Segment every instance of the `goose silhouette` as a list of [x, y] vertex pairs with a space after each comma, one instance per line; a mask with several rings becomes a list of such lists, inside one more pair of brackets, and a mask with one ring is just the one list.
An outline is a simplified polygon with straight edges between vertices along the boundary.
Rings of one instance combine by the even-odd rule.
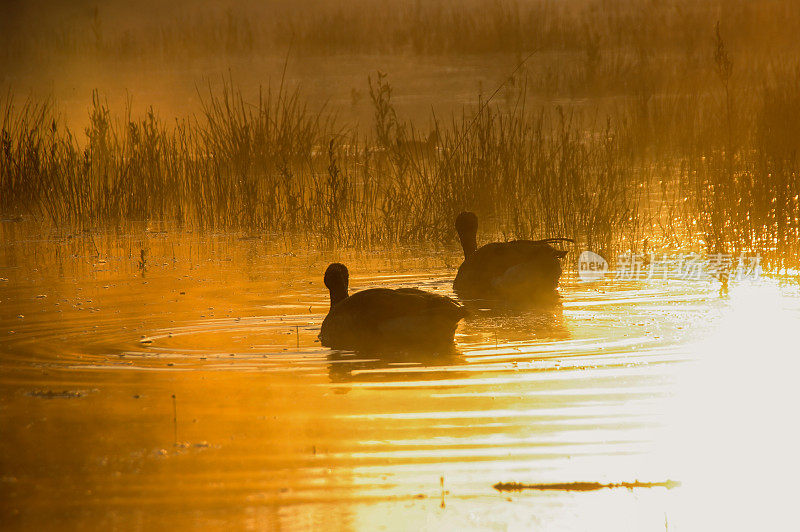
[[415, 139], [409, 140], [402, 140], [398, 139], [396, 143], [399, 150], [407, 152], [410, 154], [419, 154], [428, 155], [434, 153], [439, 146], [440, 140], [438, 129], [433, 129], [424, 141]]
[[523, 240], [490, 243], [478, 248], [476, 239], [478, 224], [477, 216], [471, 212], [463, 212], [458, 215], [455, 224], [465, 256], [454, 281], [454, 290], [461, 299], [507, 304], [515, 307], [554, 301], [558, 299], [557, 288], [562, 271], [560, 261], [568, 252], [551, 247], [551, 243], [563, 241], [575, 242], [567, 238], [553, 238], [533, 241]]
[[319, 336], [322, 345], [336, 349], [370, 349], [386, 347], [452, 346], [457, 323], [467, 315], [467, 310], [451, 298], [412, 288], [391, 289], [381, 288], [367, 289], [348, 296], [349, 272], [342, 263], [331, 263], [324, 274], [324, 282], [330, 293], [331, 308], [322, 324]]

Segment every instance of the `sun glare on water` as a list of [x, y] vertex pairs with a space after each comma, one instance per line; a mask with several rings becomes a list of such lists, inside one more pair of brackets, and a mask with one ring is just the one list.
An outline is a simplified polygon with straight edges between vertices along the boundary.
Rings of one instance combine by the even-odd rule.
[[800, 314], [797, 299], [775, 284], [765, 282], [732, 288], [728, 301], [715, 314], [709, 313], [709, 335], [689, 346], [692, 361], [680, 371], [672, 435], [667, 444], [683, 483], [684, 518], [690, 529], [707, 530], [780, 530], [782, 524], [795, 522], [795, 502], [798, 491], [798, 450], [800, 442], [795, 409], [800, 395], [797, 380], [800, 363], [798, 349]]

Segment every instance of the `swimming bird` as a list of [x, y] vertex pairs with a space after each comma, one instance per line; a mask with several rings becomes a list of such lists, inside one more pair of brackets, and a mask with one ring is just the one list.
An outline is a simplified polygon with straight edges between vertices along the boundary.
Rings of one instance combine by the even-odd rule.
[[440, 139], [438, 129], [433, 129], [429, 134], [426, 140], [422, 141], [417, 139], [405, 140], [398, 139], [396, 142], [398, 150], [402, 152], [405, 152], [410, 155], [432, 155], [439, 147]]
[[443, 346], [452, 345], [457, 323], [468, 314], [465, 309], [451, 298], [412, 288], [390, 289], [383, 288], [367, 289], [348, 296], [349, 272], [342, 263], [331, 263], [324, 274], [324, 282], [330, 293], [331, 308], [322, 324], [319, 336], [322, 345], [337, 349], [356, 349], [389, 346]]
[[463, 212], [458, 215], [455, 224], [465, 256], [454, 281], [454, 290], [461, 299], [492, 301], [517, 306], [554, 301], [558, 298], [556, 290], [562, 271], [560, 261], [568, 252], [554, 248], [549, 244], [560, 241], [575, 242], [567, 238], [553, 238], [533, 241], [523, 240], [490, 243], [478, 248], [476, 239], [478, 224], [477, 216], [471, 212]]

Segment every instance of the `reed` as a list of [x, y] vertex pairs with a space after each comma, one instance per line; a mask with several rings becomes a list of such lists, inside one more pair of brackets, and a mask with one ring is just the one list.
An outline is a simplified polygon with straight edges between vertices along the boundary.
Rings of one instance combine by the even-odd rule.
[[296, 92], [266, 90], [255, 104], [248, 104], [230, 82], [218, 93], [205, 94], [203, 113], [167, 128], [152, 109], [136, 120], [127, 112], [118, 120], [96, 94], [83, 140], [59, 123], [51, 105], [28, 102], [18, 108], [10, 97], [3, 105], [3, 166], [0, 172], [4, 216], [32, 215], [87, 230], [129, 222], [166, 220], [201, 229], [245, 230], [273, 233], [305, 231], [332, 244], [363, 244], [450, 240], [452, 218], [461, 208], [474, 208], [496, 228], [519, 234], [585, 234], [608, 242], [631, 208], [625, 189], [630, 178], [607, 131], [599, 143], [586, 144], [583, 131], [567, 113], [529, 112], [521, 105], [508, 112], [489, 104], [476, 116], [466, 114], [445, 127], [436, 145], [418, 135], [412, 124], [400, 124], [392, 107], [390, 86], [383, 76], [373, 86], [377, 133], [366, 136], [340, 128], [324, 111], [310, 113]]
[[[9, 95], [2, 105], [2, 162], [0, 184], [2, 217], [32, 216], [49, 223], [91, 230], [148, 221], [169, 222], [195, 229], [271, 234], [305, 234], [308, 241], [324, 245], [368, 246], [452, 240], [452, 219], [463, 208], [475, 209], [491, 233], [521, 237], [571, 236], [606, 255], [642, 248], [644, 241], [701, 247], [710, 252], [762, 252], [772, 266], [785, 268], [797, 261], [800, 212], [797, 151], [800, 77], [797, 72], [774, 75], [740, 114], [754, 117], [731, 133], [730, 98], [694, 101], [695, 116], [716, 117], [715, 136], [701, 130], [667, 149], [640, 145], [642, 123], [627, 119], [639, 112], [636, 101], [620, 115], [597, 125], [578, 109], [527, 108], [524, 92], [512, 106], [493, 103], [434, 126], [440, 133], [435, 147], [412, 126], [396, 118], [386, 77], [379, 76], [372, 87], [376, 116], [375, 132], [363, 135], [340, 127], [325, 111], [310, 112], [296, 91], [266, 89], [255, 104], [246, 103], [233, 84], [204, 96], [203, 113], [166, 127], [152, 109], [136, 120], [127, 112], [117, 119], [97, 94], [83, 139], [60, 124], [51, 103], [28, 101], [18, 106]], [[684, 106], [684, 100], [648, 102], [648, 119], [668, 114], [658, 106]]]
[[[714, 2], [603, 3], [609, 9], [597, 13], [596, 2], [497, 4], [488, 11], [490, 23], [476, 24], [484, 2], [475, 0], [459, 11], [444, 3], [406, 4], [386, 15], [366, 9], [359, 19], [346, 8], [332, 12], [322, 9], [304, 20], [286, 20], [297, 48], [331, 45], [330, 49], [351, 51], [361, 43], [381, 49], [407, 48], [419, 53], [526, 50], [533, 46], [572, 52], [560, 56], [541, 54], [518, 70], [490, 102], [480, 94], [477, 103], [450, 117], [431, 116], [429, 128], [404, 120], [395, 108], [389, 77], [379, 72], [368, 81], [375, 121], [367, 131], [337, 121], [334, 109], [312, 108], [297, 89], [268, 87], [248, 102], [230, 77], [220, 89], [201, 90], [201, 112], [167, 125], [154, 109], [134, 117], [129, 108], [116, 112], [95, 92], [86, 130], [79, 134], [61, 121], [52, 100], [17, 101], [10, 91], [0, 100], [0, 217], [28, 217], [41, 223], [93, 230], [145, 222], [167, 222], [194, 229], [301, 236], [310, 244], [332, 247], [454, 242], [453, 219], [461, 209], [476, 210], [487, 233], [506, 238], [568, 236], [605, 255], [670, 246], [720, 253], [759, 253], [771, 269], [797, 268], [800, 257], [800, 167], [800, 69], [785, 29], [800, 26], [800, 16], [783, 0], [756, 2], [729, 1], [721, 24], [712, 19]], [[242, 38], [224, 37], [233, 49], [246, 42], [260, 47], [258, 22], [238, 23], [234, 12], [221, 33], [232, 32]], [[96, 19], [92, 46], [114, 48], [113, 35]], [[180, 44], [181, 25], [160, 41], [190, 53], [193, 45]], [[378, 16], [388, 17], [395, 30], [371, 34]], [[458, 40], [474, 26], [478, 29], [472, 45]], [[357, 32], [356, 42], [347, 41], [345, 29]], [[289, 38], [265, 31], [278, 44]], [[329, 33], [311, 31], [324, 23]]]

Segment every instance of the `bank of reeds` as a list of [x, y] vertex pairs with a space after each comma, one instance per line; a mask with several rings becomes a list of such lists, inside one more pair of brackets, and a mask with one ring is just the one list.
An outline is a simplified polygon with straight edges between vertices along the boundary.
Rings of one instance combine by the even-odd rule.
[[343, 131], [325, 112], [309, 112], [296, 92], [268, 91], [256, 102], [246, 102], [231, 83], [218, 93], [205, 94], [203, 114], [166, 126], [152, 109], [140, 118], [114, 115], [96, 94], [84, 139], [60, 124], [50, 103], [27, 102], [17, 107], [9, 96], [3, 106], [0, 210], [7, 217], [31, 215], [51, 223], [89, 229], [135, 221], [165, 220], [200, 229], [240, 230], [256, 233], [303, 233], [332, 244], [359, 245], [452, 240], [452, 218], [463, 208], [475, 209], [486, 222], [487, 232], [548, 237], [580, 234], [607, 247], [622, 228], [632, 228], [636, 197], [630, 193], [632, 174], [622, 162], [610, 131], [602, 130], [596, 140], [587, 140], [585, 127], [566, 112], [528, 111], [521, 100], [512, 109], [482, 104], [480, 110], [438, 125], [439, 139], [431, 143], [394, 115], [390, 88], [384, 77], [377, 77], [372, 93], [376, 110], [376, 132]]
[[391, 101], [391, 87], [381, 74], [369, 85], [375, 112], [374, 129], [361, 131], [340, 127], [325, 110], [311, 111], [296, 91], [266, 89], [257, 101], [247, 102], [230, 81], [220, 92], [203, 92], [203, 113], [167, 126], [152, 109], [141, 117], [113, 113], [96, 94], [85, 135], [78, 135], [60, 123], [52, 105], [31, 100], [17, 106], [10, 95], [3, 101], [0, 164], [0, 215], [5, 218], [26, 216], [55, 225], [91, 230], [142, 221], [166, 221], [192, 229], [234, 231], [267, 235], [303, 235], [311, 242], [334, 246], [377, 246], [404, 243], [453, 242], [452, 218], [463, 208], [478, 212], [487, 237], [573, 237], [590, 248], [612, 257], [618, 252], [652, 250], [659, 245], [698, 249], [713, 253], [760, 253], [771, 268], [796, 267], [800, 256], [800, 160], [800, 75], [796, 70], [778, 69], [758, 87], [742, 87], [722, 68], [716, 88], [705, 94], [628, 99], [604, 116], [577, 108], [531, 106], [523, 89], [514, 100], [484, 102], [458, 116], [434, 123], [436, 136], [398, 118]]

